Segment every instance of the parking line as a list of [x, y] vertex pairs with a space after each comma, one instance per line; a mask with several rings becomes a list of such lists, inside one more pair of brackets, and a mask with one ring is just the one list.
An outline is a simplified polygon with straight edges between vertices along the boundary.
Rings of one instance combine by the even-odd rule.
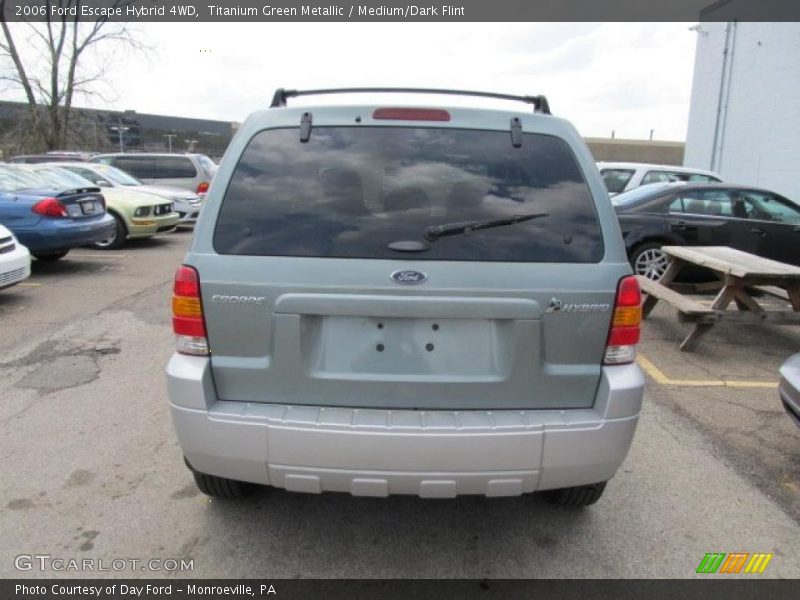
[[81, 253], [77, 253], [74, 257], [87, 258], [101, 258], [118, 259], [127, 258], [128, 254], [99, 254]]
[[45, 285], [41, 283], [23, 282], [23, 283], [16, 284], [21, 287], [38, 287], [43, 285]]
[[796, 493], [800, 493], [800, 487], [799, 487], [794, 483], [789, 480], [787, 476], [784, 476], [782, 481], [781, 482], [782, 485], [790, 489], [794, 492]]
[[671, 379], [642, 354], [638, 354], [636, 361], [643, 370], [654, 380], [660, 385], [694, 387], [723, 387], [746, 388], [762, 388], [775, 389], [779, 386], [777, 382], [754, 381], [740, 380], [695, 380]]

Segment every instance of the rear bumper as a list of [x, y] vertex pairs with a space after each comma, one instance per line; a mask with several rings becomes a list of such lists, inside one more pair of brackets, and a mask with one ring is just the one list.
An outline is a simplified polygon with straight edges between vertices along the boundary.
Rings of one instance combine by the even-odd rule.
[[15, 229], [14, 232], [20, 242], [26, 246], [32, 254], [56, 252], [90, 244], [109, 238], [113, 233], [115, 225], [113, 217], [107, 213], [99, 217], [95, 217], [77, 220], [65, 218], [64, 219], [42, 218], [35, 227], [28, 229]]
[[788, 359], [783, 365], [780, 370], [781, 374], [781, 379], [779, 385], [779, 394], [784, 407], [791, 419], [800, 427], [800, 354], [796, 354]]
[[451, 497], [462, 494], [504, 496], [606, 481], [614, 475], [627, 454], [637, 425], [645, 380], [636, 365], [604, 368], [594, 408], [569, 410], [429, 411], [359, 409], [216, 401], [209, 359], [175, 354], [167, 367], [168, 390], [174, 425], [185, 456], [194, 469], [209, 474], [304, 492], [338, 491], [364, 496], [386, 496], [390, 494], [411, 494], [426, 497]]

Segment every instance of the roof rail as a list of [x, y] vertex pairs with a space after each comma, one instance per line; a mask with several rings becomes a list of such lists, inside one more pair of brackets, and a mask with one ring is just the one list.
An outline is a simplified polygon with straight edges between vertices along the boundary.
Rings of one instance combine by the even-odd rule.
[[549, 104], [545, 96], [541, 95], [531, 96], [521, 96], [488, 92], [442, 89], [418, 88], [343, 88], [308, 90], [289, 90], [282, 88], [277, 88], [269, 108], [285, 107], [287, 98], [311, 95], [350, 93], [397, 93], [453, 95], [483, 97], [516, 101], [532, 104], [536, 113], [551, 114]]

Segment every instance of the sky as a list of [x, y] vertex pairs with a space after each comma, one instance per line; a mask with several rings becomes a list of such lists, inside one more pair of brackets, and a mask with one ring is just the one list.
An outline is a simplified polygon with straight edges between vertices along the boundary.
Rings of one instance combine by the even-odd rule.
[[[647, 139], [652, 128], [655, 139], [684, 141], [686, 134], [696, 38], [688, 23], [188, 23], [148, 23], [136, 25], [136, 37], [150, 47], [147, 52], [103, 53], [109, 71], [99, 96], [78, 99], [78, 106], [236, 121], [242, 121], [252, 111], [267, 107], [275, 87], [306, 88], [384, 86], [403, 87], [440, 87], [547, 96], [553, 113], [571, 120], [583, 136], [624, 138]], [[9, 90], [0, 93], [2, 99], [20, 99]], [[342, 97], [323, 101], [342, 103]]]

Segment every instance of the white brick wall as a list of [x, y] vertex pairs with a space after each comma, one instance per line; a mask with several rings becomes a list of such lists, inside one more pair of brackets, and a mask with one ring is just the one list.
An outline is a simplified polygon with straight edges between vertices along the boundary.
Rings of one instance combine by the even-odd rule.
[[684, 165], [712, 169], [713, 142], [718, 108], [721, 112], [716, 170], [727, 181], [766, 187], [800, 202], [800, 23], [763, 23], [741, 22], [736, 25], [730, 62], [730, 80], [727, 94], [719, 103], [720, 85], [726, 29], [726, 23], [701, 23], [698, 38]]

